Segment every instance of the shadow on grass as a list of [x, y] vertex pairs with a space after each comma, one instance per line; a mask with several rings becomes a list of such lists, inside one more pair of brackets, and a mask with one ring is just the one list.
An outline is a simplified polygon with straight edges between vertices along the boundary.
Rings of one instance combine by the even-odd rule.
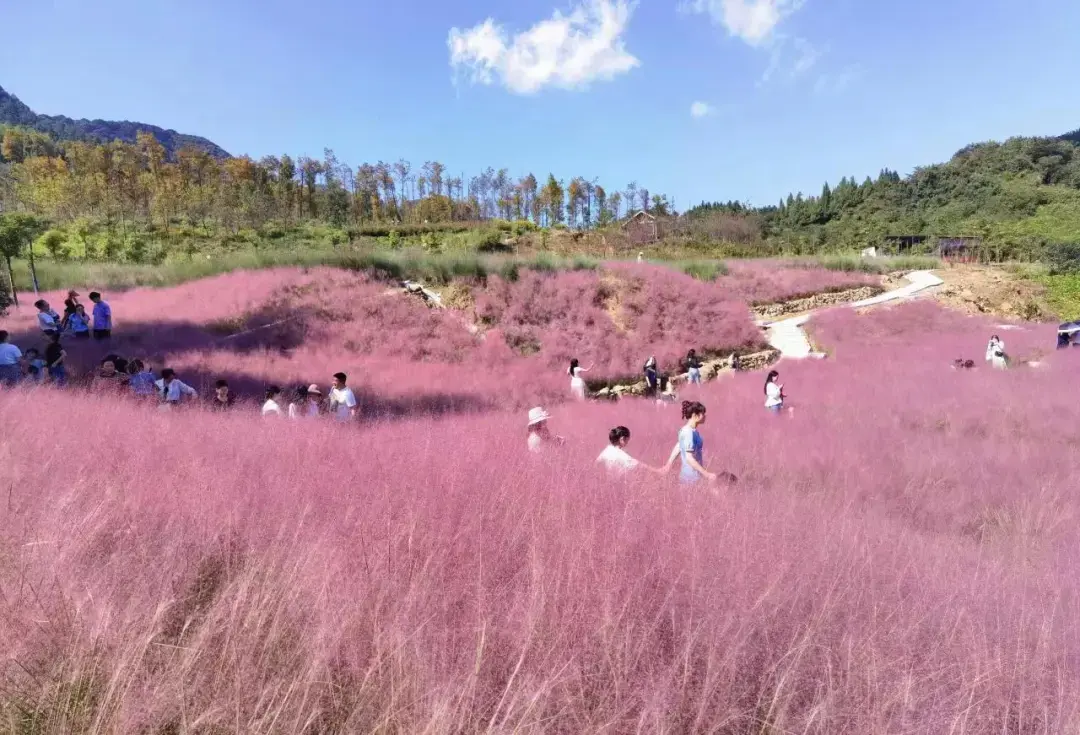
[[[141, 323], [124, 325], [105, 340], [81, 340], [65, 335], [61, 342], [67, 352], [68, 382], [72, 389], [81, 390], [91, 389], [93, 373], [106, 355], [115, 354], [129, 359], [142, 359], [158, 373], [171, 362], [171, 356], [181, 352], [226, 351], [243, 354], [278, 351], [285, 356], [303, 344], [307, 334], [307, 314], [294, 309], [284, 316], [273, 311], [266, 311], [248, 319], [242, 330], [231, 334], [216, 334], [205, 327], [182, 322]], [[474, 394], [440, 391], [404, 396], [381, 395], [361, 385], [353, 385], [363, 419], [395, 420], [416, 417], [435, 417], [485, 412], [496, 407], [494, 401]], [[209, 401], [217, 380], [225, 379], [239, 401], [237, 410], [256, 409], [263, 398], [267, 384], [262, 378], [237, 370], [217, 373], [196, 369], [178, 370], [178, 377], [198, 391], [201, 403]], [[48, 342], [41, 332], [14, 332], [9, 340], [25, 352], [31, 347], [43, 352]], [[299, 385], [283, 385], [282, 403], [292, 400]], [[306, 380], [321, 384], [324, 391], [329, 388], [324, 383], [329, 376], [313, 375]], [[222, 331], [230, 331], [240, 325], [222, 325]]]

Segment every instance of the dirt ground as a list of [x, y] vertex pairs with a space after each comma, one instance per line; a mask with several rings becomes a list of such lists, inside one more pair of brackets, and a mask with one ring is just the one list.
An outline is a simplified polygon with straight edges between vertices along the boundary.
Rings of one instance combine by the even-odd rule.
[[931, 297], [948, 306], [972, 314], [986, 314], [1001, 317], [1031, 321], [1051, 320], [1055, 317], [1053, 310], [1047, 305], [1045, 289], [1040, 285], [1026, 280], [1003, 269], [976, 265], [956, 265], [935, 271], [945, 282], [943, 286], [933, 290]]

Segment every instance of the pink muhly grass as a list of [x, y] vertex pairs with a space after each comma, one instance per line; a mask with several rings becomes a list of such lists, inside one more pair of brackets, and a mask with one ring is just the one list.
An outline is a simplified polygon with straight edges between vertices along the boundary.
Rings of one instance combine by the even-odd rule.
[[[257, 731], [262, 732], [666, 732], [941, 733], [1072, 732], [1080, 725], [1080, 646], [1074, 453], [1080, 409], [1070, 397], [1080, 366], [1070, 351], [1049, 354], [1042, 369], [951, 371], [952, 353], [986, 345], [966, 318], [916, 304], [862, 315], [841, 311], [815, 318], [818, 339], [839, 338], [833, 359], [778, 365], [795, 411], [788, 419], [765, 414], [761, 374], [743, 374], [683, 392], [709, 406], [703, 433], [707, 467], [735, 472], [740, 482], [715, 494], [645, 475], [619, 482], [593, 468], [611, 425], [631, 427], [630, 454], [655, 465], [665, 461], [681, 422], [677, 408], [642, 401], [557, 407], [550, 425], [567, 445], [537, 457], [525, 451], [525, 417], [518, 411], [437, 419], [372, 420], [353, 427], [185, 411], [163, 414], [99, 396], [43, 389], [0, 392], [5, 521], [0, 530], [0, 643], [10, 662], [0, 678], [0, 722], [13, 731], [32, 721], [39, 732]], [[1042, 327], [1001, 336], [1020, 345], [1042, 343]]]
[[865, 273], [836, 271], [827, 269], [799, 266], [773, 260], [744, 260], [740, 261], [727, 261], [729, 273], [716, 281], [750, 304], [775, 303], [821, 293], [854, 289], [866, 286], [880, 287], [880, 279]]

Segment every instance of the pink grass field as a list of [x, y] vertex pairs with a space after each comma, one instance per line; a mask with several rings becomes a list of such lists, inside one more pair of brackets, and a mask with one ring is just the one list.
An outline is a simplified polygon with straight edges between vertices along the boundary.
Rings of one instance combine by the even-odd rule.
[[[771, 267], [759, 263], [735, 267], [736, 275], [705, 283], [665, 268], [648, 265], [613, 265], [598, 271], [546, 273], [524, 270], [516, 283], [492, 277], [484, 287], [474, 284], [477, 308], [469, 313], [428, 309], [420, 300], [362, 274], [330, 269], [282, 269], [228, 274], [166, 289], [140, 289], [105, 295], [114, 311], [114, 337], [107, 346], [65, 340], [74, 374], [85, 375], [109, 352], [144, 359], [156, 368], [173, 367], [185, 381], [206, 393], [217, 378], [226, 378], [241, 395], [257, 396], [266, 385], [327, 384], [332, 373], [346, 371], [369, 413], [460, 413], [498, 406], [524, 408], [539, 402], [553, 404], [569, 397], [566, 369], [572, 357], [593, 368], [590, 379], [637, 377], [646, 358], [655, 353], [663, 369], [673, 371], [688, 349], [723, 352], [760, 346], [761, 332], [753, 325], [747, 304], [762, 297], [783, 298], [813, 288], [824, 290], [864, 278], [829, 271]], [[33, 298], [24, 294], [23, 304], [0, 323], [21, 347], [44, 346], [37, 331]], [[619, 324], [604, 307], [609, 299], [619, 298]], [[468, 329], [473, 319], [486, 319], [483, 339]], [[43, 295], [57, 311], [62, 310], [63, 292]]]
[[[1042, 366], [999, 372], [980, 366], [990, 324], [919, 303], [859, 315], [843, 309], [814, 319], [814, 335], [832, 353], [829, 360], [778, 365], [794, 413], [774, 419], [762, 408], [762, 374], [743, 374], [685, 393], [710, 407], [704, 435], [706, 466], [738, 474], [740, 482], [715, 494], [649, 476], [623, 481], [602, 477], [592, 466], [613, 424], [632, 428], [631, 454], [656, 465], [665, 460], [680, 423], [676, 409], [638, 401], [557, 406], [551, 425], [567, 445], [540, 458], [527, 453], [522, 412], [369, 420], [356, 427], [262, 420], [247, 411], [223, 417], [196, 410], [163, 414], [101, 396], [44, 389], [0, 393], [2, 524], [0, 533], [0, 731], [44, 733], [474, 733], [1068, 733], [1080, 730], [1080, 510], [1075, 455], [1080, 442], [1080, 405], [1072, 398], [1080, 373], [1080, 355], [1050, 350]], [[1052, 328], [1000, 332], [1013, 355], [1054, 345]], [[978, 370], [952, 371], [948, 363], [959, 355], [977, 359]]]

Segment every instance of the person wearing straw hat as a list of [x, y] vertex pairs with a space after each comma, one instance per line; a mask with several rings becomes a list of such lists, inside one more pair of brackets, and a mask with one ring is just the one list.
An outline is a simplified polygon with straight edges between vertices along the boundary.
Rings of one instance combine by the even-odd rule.
[[529, 451], [534, 452], [541, 452], [545, 446], [552, 443], [563, 444], [564, 438], [551, 434], [548, 423], [550, 416], [542, 407], [536, 407], [529, 410], [528, 415], [528, 438], [527, 442]]

